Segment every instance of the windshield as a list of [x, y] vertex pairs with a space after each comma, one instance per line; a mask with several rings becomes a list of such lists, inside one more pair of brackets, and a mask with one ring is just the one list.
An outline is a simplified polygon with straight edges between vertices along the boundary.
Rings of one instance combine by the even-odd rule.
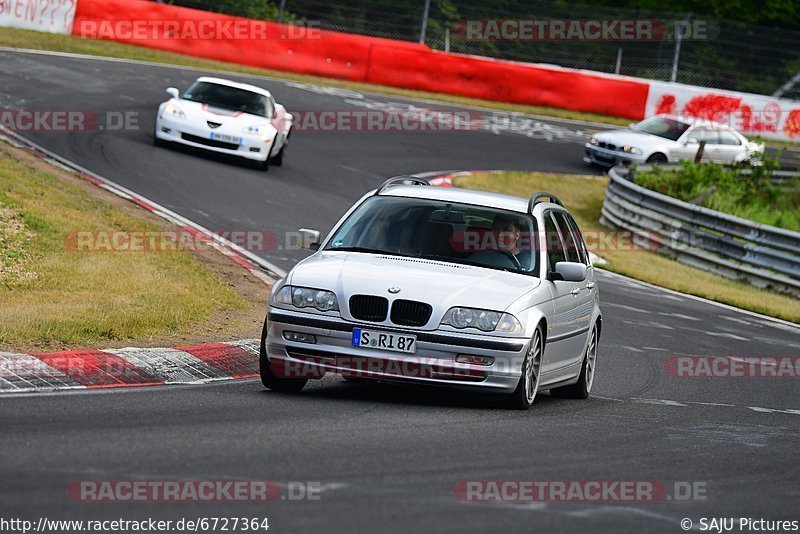
[[538, 255], [535, 241], [536, 231], [535, 220], [530, 216], [493, 208], [434, 200], [384, 196], [372, 196], [357, 208], [329, 240], [325, 251], [350, 251], [407, 256], [530, 274], [538, 274]]
[[182, 95], [182, 99], [203, 103], [213, 107], [256, 115], [268, 118], [272, 117], [272, 106], [268, 97], [254, 92], [209, 82], [196, 82]]
[[679, 139], [690, 126], [690, 124], [678, 120], [659, 117], [654, 117], [634, 125], [631, 129], [635, 131], [649, 134], [675, 141]]

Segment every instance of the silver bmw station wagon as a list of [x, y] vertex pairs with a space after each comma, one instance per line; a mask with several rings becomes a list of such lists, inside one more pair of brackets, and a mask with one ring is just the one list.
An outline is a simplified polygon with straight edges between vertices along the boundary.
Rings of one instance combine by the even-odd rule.
[[261, 341], [260, 374], [265, 387], [280, 392], [299, 392], [310, 379], [318, 379], [330, 372], [355, 380], [401, 381], [468, 389], [504, 395], [510, 408], [529, 409], [538, 393], [548, 390], [558, 397], [587, 398], [594, 382], [602, 321], [595, 275], [583, 237], [573, 218], [554, 195], [538, 192], [529, 199], [465, 189], [432, 187], [423, 179], [407, 176], [392, 178], [360, 199], [321, 242], [318, 230], [301, 230], [309, 248], [316, 252], [298, 264], [273, 287]]

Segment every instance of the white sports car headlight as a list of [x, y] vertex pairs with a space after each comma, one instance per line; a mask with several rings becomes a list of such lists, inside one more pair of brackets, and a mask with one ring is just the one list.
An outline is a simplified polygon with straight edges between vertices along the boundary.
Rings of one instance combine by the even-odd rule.
[[273, 295], [272, 303], [277, 305], [290, 306], [298, 308], [305, 308], [310, 307], [325, 312], [339, 309], [335, 293], [325, 290], [293, 286], [285, 286]]
[[260, 124], [256, 125], [252, 125], [244, 128], [244, 133], [248, 134], [253, 135], [265, 136], [269, 134], [272, 126], [268, 124]]
[[597, 146], [599, 145], [599, 141], [595, 138], [594, 137], [589, 140], [589, 144], [594, 145], [592, 146]]
[[642, 154], [642, 150], [636, 147], [630, 146], [625, 145], [627, 146], [620, 147], [623, 152], [634, 154]]
[[179, 107], [169, 102], [164, 108], [164, 113], [170, 116], [181, 119], [186, 119], [186, 114]]
[[472, 328], [487, 332], [495, 332], [507, 334], [522, 334], [522, 327], [518, 320], [511, 314], [494, 311], [470, 308], [454, 307], [446, 312], [441, 322], [442, 325], [448, 325], [460, 329]]

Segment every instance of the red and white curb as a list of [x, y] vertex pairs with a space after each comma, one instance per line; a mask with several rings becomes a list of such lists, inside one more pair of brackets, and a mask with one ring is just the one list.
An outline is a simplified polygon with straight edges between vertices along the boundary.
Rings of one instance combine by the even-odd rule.
[[132, 348], [97, 350], [80, 350], [35, 354], [0, 352], [0, 393], [38, 392], [177, 384], [199, 384], [217, 381], [259, 377], [259, 340], [240, 341], [168, 348]]

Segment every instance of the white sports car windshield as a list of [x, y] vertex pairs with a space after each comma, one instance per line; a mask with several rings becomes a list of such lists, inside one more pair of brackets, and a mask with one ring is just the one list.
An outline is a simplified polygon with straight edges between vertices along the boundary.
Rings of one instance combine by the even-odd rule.
[[254, 92], [209, 82], [197, 81], [182, 95], [182, 99], [206, 104], [213, 107], [270, 118], [273, 114], [270, 99], [266, 96]]
[[681, 121], [660, 117], [655, 117], [641, 122], [632, 127], [631, 129], [638, 132], [645, 133], [668, 139], [675, 141], [681, 137], [691, 125]]
[[388, 196], [373, 196], [357, 208], [329, 240], [325, 250], [398, 255], [463, 264], [534, 275], [538, 273], [538, 261], [535, 220], [530, 216], [498, 209], [442, 201]]

